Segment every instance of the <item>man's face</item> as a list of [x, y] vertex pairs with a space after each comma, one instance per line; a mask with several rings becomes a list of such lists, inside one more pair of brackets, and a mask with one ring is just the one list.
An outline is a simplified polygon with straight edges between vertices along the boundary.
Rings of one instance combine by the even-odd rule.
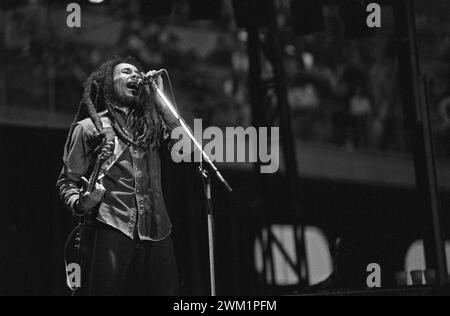
[[137, 68], [130, 64], [122, 63], [117, 65], [114, 69], [114, 74], [113, 78], [114, 82], [114, 92], [116, 97], [119, 101], [125, 105], [134, 105], [138, 101], [138, 97], [140, 93], [141, 89], [141, 75]]

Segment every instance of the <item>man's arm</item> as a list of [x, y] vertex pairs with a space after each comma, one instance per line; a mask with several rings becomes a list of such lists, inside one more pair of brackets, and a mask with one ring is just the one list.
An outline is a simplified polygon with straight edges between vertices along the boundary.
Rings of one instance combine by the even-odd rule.
[[[164, 102], [155, 89], [151, 86], [147, 86], [147, 91], [154, 100], [156, 104], [156, 108], [162, 120], [162, 137], [165, 142], [168, 149], [171, 154], [173, 159], [177, 161], [191, 161], [190, 155], [191, 156], [195, 147], [188, 136], [183, 129], [180, 123], [169, 108]], [[182, 146], [176, 146], [177, 150], [173, 150], [175, 144], [180, 140], [176, 138], [172, 138], [172, 133], [176, 128], [183, 132], [177, 131], [176, 135], [185, 141], [181, 142]], [[158, 76], [156, 84], [160, 91], [164, 91], [164, 84], [162, 78]]]
[[[164, 103], [164, 102], [153, 87], [154, 86], [147, 86], [147, 91], [151, 96], [154, 100], [156, 104], [156, 108], [161, 118], [162, 122], [162, 131], [164, 140], [168, 143], [169, 152], [173, 144], [171, 137], [172, 131], [176, 128], [181, 126], [179, 122], [175, 117], [168, 107]], [[164, 91], [164, 83], [162, 77], [158, 77], [156, 83], [160, 91]]]
[[93, 150], [90, 145], [90, 137], [81, 124], [78, 124], [74, 129], [70, 142], [68, 154], [59, 178], [57, 183], [57, 187], [61, 199], [64, 205], [75, 215], [89, 210], [99, 203], [105, 192], [104, 188], [101, 184], [97, 184], [95, 190], [90, 194], [84, 193], [88, 182], [85, 177], [87, 174], [93, 158]]
[[[158, 95], [156, 91], [151, 91], [154, 96], [156, 103], [157, 110], [160, 114], [163, 119], [166, 126], [168, 130], [172, 131], [174, 129], [180, 126], [180, 124], [168, 107], [166, 105], [159, 95]], [[159, 89], [160, 90], [164, 92], [164, 85], [163, 80], [160, 76], [157, 81], [157, 85]], [[175, 107], [174, 103], [173, 106]]]

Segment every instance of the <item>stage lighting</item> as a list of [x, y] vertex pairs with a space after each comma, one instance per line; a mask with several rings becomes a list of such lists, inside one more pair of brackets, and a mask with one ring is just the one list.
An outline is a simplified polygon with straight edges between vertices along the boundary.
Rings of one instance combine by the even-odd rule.
[[271, 14], [275, 14], [272, 12], [270, 12], [270, 0], [233, 0], [233, 5], [234, 13], [236, 21], [238, 27], [246, 27], [253, 26], [258, 27], [265, 26], [269, 25], [271, 18]]
[[[87, 4], [91, 6], [103, 6], [111, 3], [109, 2], [111, 1], [99, 0], [84, 0], [80, 2], [79, 0], [78, 1], [74, 1], [72, 2], [76, 2], [83, 6], [83, 4]], [[71, 0], [69, 0], [70, 3]]]
[[141, 0], [140, 2], [141, 14], [145, 16], [153, 17], [170, 16], [173, 10], [173, 0]]
[[189, 15], [191, 19], [196, 20], [211, 20], [220, 19], [222, 11], [223, 0], [189, 0]]
[[325, 29], [325, 23], [323, 11], [323, 4], [321, 0], [292, 0], [291, 5], [292, 21], [294, 33], [297, 35], [301, 35], [324, 31]]
[[374, 30], [368, 27], [366, 22], [367, 18], [367, 14], [366, 10], [365, 1], [359, 0], [347, 0], [339, 2], [339, 8], [340, 14], [343, 24], [345, 28], [345, 36], [350, 39], [355, 38], [360, 38], [369, 37], [374, 34]]

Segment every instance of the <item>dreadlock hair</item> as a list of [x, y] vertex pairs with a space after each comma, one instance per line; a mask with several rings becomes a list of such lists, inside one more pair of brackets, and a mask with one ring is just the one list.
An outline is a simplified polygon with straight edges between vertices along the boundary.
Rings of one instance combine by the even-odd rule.
[[131, 57], [122, 58], [119, 56], [115, 56], [102, 64], [97, 70], [92, 73], [83, 85], [84, 89], [82, 100], [79, 107], [77, 115], [71, 127], [68, 140], [66, 145], [65, 160], [68, 152], [68, 144], [76, 124], [80, 121], [86, 118], [90, 118], [99, 134], [98, 136], [101, 140], [105, 135], [100, 117], [98, 113], [107, 110], [114, 130], [117, 136], [128, 145], [144, 148], [150, 147], [159, 149], [162, 126], [162, 122], [149, 95], [143, 91], [140, 95], [132, 115], [127, 119], [126, 126], [123, 126], [117, 118], [115, 106], [119, 105], [118, 101], [114, 93], [114, 85], [113, 78], [114, 68], [121, 63], [126, 63], [134, 65], [140, 72], [143, 69], [140, 63]]

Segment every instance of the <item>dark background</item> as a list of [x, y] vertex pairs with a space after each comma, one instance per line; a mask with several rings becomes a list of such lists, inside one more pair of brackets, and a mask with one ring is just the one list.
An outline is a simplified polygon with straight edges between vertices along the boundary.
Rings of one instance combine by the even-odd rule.
[[[62, 165], [61, 157], [66, 135], [65, 131], [59, 130], [10, 127], [1, 127], [0, 142], [8, 155], [1, 155], [0, 165], [2, 178], [0, 203], [4, 211], [0, 220], [2, 257], [1, 264], [1, 290], [3, 295], [57, 295], [68, 294], [65, 284], [63, 260], [63, 245], [74, 224], [68, 211], [62, 207], [55, 189], [55, 184]], [[301, 191], [305, 198], [303, 204], [308, 215], [307, 223], [321, 228], [332, 241], [334, 236], [347, 236], [355, 242], [348, 257], [356, 271], [364, 271], [368, 262], [378, 262], [383, 268], [383, 285], [395, 287], [394, 272], [402, 269], [406, 252], [410, 244], [422, 236], [428, 219], [419, 205], [414, 190], [387, 188], [365, 185], [308, 179], [302, 179]], [[250, 295], [276, 293], [281, 289], [262, 286], [254, 265], [254, 250], [253, 241], [263, 224], [260, 215], [250, 201], [257, 201], [257, 183], [250, 174], [225, 172], [237, 193], [231, 196], [217, 187], [215, 192], [217, 241], [217, 280], [218, 292], [222, 295]], [[200, 180], [194, 167], [189, 165], [174, 165], [166, 159], [165, 178], [166, 198], [174, 225], [174, 240], [180, 273], [182, 295], [207, 295], [209, 290], [207, 227]], [[284, 203], [276, 198], [283, 195], [283, 178], [278, 178], [273, 193], [272, 210], [266, 206], [270, 223], [286, 223], [281, 212]], [[357, 283], [365, 279], [364, 275], [354, 274], [349, 282]], [[448, 203], [447, 195], [442, 204]]]
[[[297, 192], [304, 219], [288, 213], [287, 180], [283, 172], [272, 175], [256, 175], [251, 168], [221, 165], [224, 174], [234, 188], [234, 194], [227, 194], [217, 182], [212, 183], [215, 209], [217, 288], [218, 295], [258, 295], [304, 293], [311, 284], [279, 284], [268, 280], [256, 263], [255, 245], [264, 230], [276, 225], [293, 226], [300, 224], [320, 228], [327, 240], [331, 256], [338, 255], [343, 281], [328, 285], [327, 290], [365, 289], [367, 263], [377, 262], [382, 268], [383, 288], [396, 288], [394, 273], [405, 269], [405, 257], [413, 242], [424, 239], [432, 230], [430, 213], [421, 200], [414, 180], [412, 138], [405, 126], [400, 82], [404, 80], [398, 70], [398, 53], [395, 48], [395, 23], [388, 1], [383, 1], [383, 28], [371, 34], [349, 34], [361, 27], [348, 11], [338, 11], [339, 3], [366, 3], [361, 0], [323, 1], [328, 4], [326, 29], [309, 33], [311, 25], [293, 24], [308, 34], [297, 34], [292, 22], [307, 21], [311, 14], [306, 10], [299, 16], [290, 9], [288, 0], [280, 0], [279, 18], [283, 21], [281, 49], [287, 76], [289, 102], [299, 169], [299, 186]], [[0, 295], [69, 295], [65, 284], [63, 245], [75, 223], [68, 211], [63, 208], [56, 191], [55, 184], [62, 166], [62, 155], [69, 125], [75, 115], [82, 91], [82, 84], [99, 63], [113, 54], [134, 55], [149, 69], [169, 68], [179, 105], [188, 123], [195, 117], [203, 119], [204, 126], [250, 126], [255, 113], [251, 113], [248, 86], [247, 32], [236, 23], [231, 1], [225, 1], [220, 17], [206, 21], [193, 21], [189, 15], [189, 1], [176, 0], [170, 17], [164, 10], [157, 12], [146, 5], [170, 2], [112, 0], [97, 7], [81, 0], [84, 26], [80, 31], [65, 28], [65, 1], [0, 1], [1, 74], [0, 84]], [[429, 80], [429, 99], [438, 175], [443, 227], [449, 239], [450, 219], [447, 210], [450, 204], [450, 101], [444, 102], [450, 95], [450, 3], [446, 0], [416, 0], [417, 40], [421, 68]], [[208, 247], [206, 214], [201, 181], [195, 164], [172, 164], [166, 152], [163, 159], [165, 196], [174, 226], [174, 238], [182, 295], [209, 295]], [[366, 105], [361, 116], [351, 106], [360, 97], [367, 101]], [[338, 250], [334, 245], [339, 238], [345, 245]], [[270, 73], [270, 67], [265, 63], [264, 71]]]

